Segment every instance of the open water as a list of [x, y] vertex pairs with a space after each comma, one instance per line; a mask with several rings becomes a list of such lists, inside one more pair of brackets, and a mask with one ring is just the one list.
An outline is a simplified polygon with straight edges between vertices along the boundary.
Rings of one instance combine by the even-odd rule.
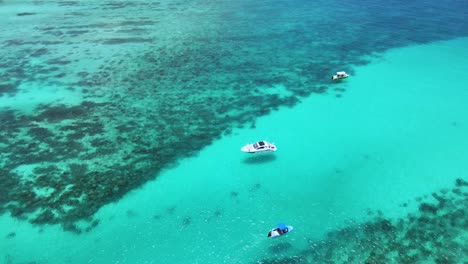
[[[468, 107], [468, 87], [464, 81], [468, 66], [468, 1], [353, 1], [299, 1], [265, 0], [216, 1], [204, 0], [120, 1], [2, 0], [0, 10], [0, 263], [401, 263], [464, 263], [468, 258]], [[278, 152], [262, 155], [240, 153], [241, 146], [259, 140], [275, 142]], [[267, 232], [279, 222], [294, 226], [294, 231], [280, 238], [267, 238]], [[340, 69], [351, 74], [346, 80], [332, 82], [330, 76]]]

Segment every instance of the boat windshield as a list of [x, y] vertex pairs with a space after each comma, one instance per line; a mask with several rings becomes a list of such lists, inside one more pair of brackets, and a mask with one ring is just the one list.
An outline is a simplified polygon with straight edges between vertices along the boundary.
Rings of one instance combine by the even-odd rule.
[[256, 150], [257, 149], [261, 148], [266, 145], [264, 141], [259, 141], [261, 142], [257, 142], [253, 144], [253, 146]]

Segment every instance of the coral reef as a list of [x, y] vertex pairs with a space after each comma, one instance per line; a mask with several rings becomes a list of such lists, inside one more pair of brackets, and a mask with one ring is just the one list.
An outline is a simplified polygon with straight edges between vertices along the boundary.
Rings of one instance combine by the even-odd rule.
[[[310, 94], [328, 94], [329, 88], [336, 86], [328, 78], [335, 69], [345, 67], [352, 73], [352, 66], [367, 63], [362, 57], [395, 47], [450, 38], [468, 34], [465, 16], [459, 12], [461, 1], [444, 6], [444, 14], [435, 12], [442, 4], [428, 3], [432, 8], [418, 9], [418, 3], [408, 3], [399, 13], [402, 18], [415, 15], [421, 17], [448, 16], [447, 22], [437, 25], [438, 31], [426, 30], [434, 25], [423, 19], [411, 22], [390, 16], [391, 12], [371, 5], [362, 9], [360, 2], [351, 1], [345, 8], [364, 10], [360, 13], [339, 11], [331, 20], [305, 17], [296, 20], [280, 15], [284, 8], [282, 1], [273, 1], [269, 5], [258, 4], [242, 12], [224, 12], [237, 9], [237, 1], [175, 4], [171, 2], [137, 2], [130, 4], [111, 1], [48, 1], [34, 1], [28, 12], [3, 14], [22, 26], [18, 32], [10, 32], [0, 44], [2, 52], [0, 80], [0, 96], [12, 98], [31, 89], [52, 89], [51, 96], [64, 91], [72, 93], [37, 105], [31, 110], [0, 108], [0, 137], [0, 214], [7, 213], [37, 225], [61, 224], [65, 230], [78, 233], [91, 230], [99, 222], [92, 217], [104, 205], [118, 200], [130, 191], [155, 178], [161, 169], [176, 165], [180, 159], [192, 156], [215, 140], [241, 127], [255, 128], [255, 119], [280, 108], [294, 106]], [[41, 18], [47, 8], [32, 8], [43, 4], [54, 5], [54, 10], [64, 15]], [[304, 13], [304, 8], [315, 14], [314, 6], [289, 6], [293, 18]], [[206, 10], [216, 19], [222, 18], [225, 23], [213, 23], [211, 19], [201, 19]], [[330, 34], [330, 30], [341, 24], [349, 26], [339, 34]], [[269, 162], [273, 158], [244, 160], [247, 164]], [[345, 96], [345, 89], [341, 86], [332, 92], [337, 96]], [[389, 19], [398, 21], [401, 30], [395, 32], [393, 23], [385, 23]], [[270, 31], [272, 23], [291, 25]], [[174, 15], [185, 18], [184, 23], [174, 23]], [[363, 24], [355, 21], [364, 18], [369, 22], [364, 26], [350, 26]], [[428, 213], [434, 210], [431, 206], [422, 206]], [[237, 192], [232, 192], [230, 197], [237, 198]], [[98, 16], [98, 21], [87, 19]], [[60, 98], [75, 99], [69, 102]], [[134, 13], [147, 15], [135, 17]], [[116, 15], [114, 9], [123, 12]], [[266, 18], [259, 22], [258, 16]]]
[[357, 225], [344, 228], [327, 234], [323, 240], [310, 239], [308, 248], [304, 249], [293, 257], [288, 256], [262, 260], [254, 263], [461, 263], [468, 258], [468, 219], [466, 209], [468, 205], [468, 182], [462, 179], [457, 179], [455, 188], [450, 192], [443, 190], [434, 193], [425, 200], [419, 202], [419, 210], [399, 219], [389, 219], [384, 217], [382, 213], [375, 214], [375, 218], [370, 221]]

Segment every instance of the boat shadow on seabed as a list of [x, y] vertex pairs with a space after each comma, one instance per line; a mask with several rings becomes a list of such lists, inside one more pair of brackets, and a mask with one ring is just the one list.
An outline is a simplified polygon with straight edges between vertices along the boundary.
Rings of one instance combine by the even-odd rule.
[[252, 155], [248, 157], [243, 160], [243, 163], [250, 164], [259, 164], [271, 162], [275, 160], [277, 156], [273, 155], [265, 155], [259, 154], [261, 155], [250, 154]]

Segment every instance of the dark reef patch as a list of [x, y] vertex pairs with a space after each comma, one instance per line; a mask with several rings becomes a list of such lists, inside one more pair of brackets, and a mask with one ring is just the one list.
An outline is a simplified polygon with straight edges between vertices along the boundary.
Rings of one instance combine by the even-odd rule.
[[161, 215], [157, 214], [155, 215], [153, 215], [153, 219], [155, 220], [159, 220], [163, 217]]
[[77, 36], [90, 32], [87, 30], [68, 30], [70, 31], [66, 31], [65, 33], [73, 36]]
[[175, 213], [176, 209], [176, 207], [174, 206], [167, 208], [166, 211], [169, 215], [173, 215]]
[[100, 222], [99, 219], [96, 219], [92, 221], [85, 229], [86, 232], [90, 232], [90, 231], [98, 226]]
[[107, 39], [100, 42], [103, 44], [114, 45], [130, 43], [150, 43], [154, 41], [153, 39], [143, 38], [114, 38], [110, 39]]
[[276, 253], [274, 254], [281, 253], [282, 253], [291, 249], [292, 247], [292, 245], [290, 243], [286, 242], [282, 242], [275, 245], [269, 247], [268, 250], [272, 253]]
[[187, 216], [183, 218], [182, 221], [182, 226], [185, 227], [189, 226], [192, 222], [192, 217], [188, 216]]
[[57, 5], [62, 6], [76, 6], [80, 5], [80, 1], [61, 1], [57, 3], [59, 4]]
[[[289, 264], [306, 263], [310, 263], [305, 259], [303, 259], [297, 256], [293, 256], [289, 257], [281, 257], [273, 259], [265, 259], [260, 262], [256, 262], [256, 263], [269, 264]], [[334, 263], [332, 262], [323, 262], [326, 263]]]
[[464, 187], [468, 186], [468, 181], [464, 180], [460, 178], [457, 178], [456, 181], [456, 186], [459, 187]]
[[37, 109], [43, 112], [35, 116], [34, 120], [41, 121], [45, 120], [49, 122], [58, 122], [63, 120], [77, 118], [75, 117], [84, 115], [86, 110], [92, 110], [90, 109], [86, 109], [86, 106], [82, 104], [83, 105], [77, 106], [68, 107], [64, 105], [58, 106], [49, 106], [51, 107], [44, 106]]
[[[17, 84], [9, 83], [0, 83], [0, 97], [6, 95], [10, 95], [10, 96], [15, 94], [18, 90], [18, 86]], [[0, 76], [1, 78], [1, 74]]]
[[33, 12], [21, 12], [23, 13], [18, 13], [15, 15], [20, 16], [29, 16], [37, 14]]
[[35, 217], [31, 222], [34, 224], [42, 224], [57, 223], [57, 219], [54, 213], [53, 214], [51, 210], [44, 210], [43, 212], [38, 215], [40, 216]]
[[78, 226], [78, 225], [73, 222], [66, 222], [62, 224], [63, 230], [66, 231], [76, 234], [81, 234], [83, 232]]
[[257, 183], [255, 184], [249, 188], [249, 192], [256, 192], [261, 189], [262, 185], [259, 183]]
[[31, 57], [39, 57], [45, 55], [49, 53], [49, 50], [46, 48], [40, 48], [36, 50], [31, 53]]
[[53, 59], [49, 60], [48, 59], [47, 64], [54, 65], [66, 65], [71, 63], [71, 61], [65, 60], [61, 58], [57, 58]]
[[112, 9], [110, 10], [126, 8], [127, 6], [131, 5], [131, 3], [119, 2], [117, 3], [103, 3], [102, 6], [105, 9]]
[[[459, 194], [442, 191], [435, 193], [439, 199], [425, 201], [421, 201], [419, 206], [420, 210], [410, 214], [403, 218], [393, 219], [385, 218], [382, 213], [375, 214], [373, 219], [364, 223], [327, 233], [323, 240], [309, 239], [309, 246], [298, 253], [294, 253], [297, 263], [461, 263], [468, 258], [468, 240], [466, 240], [466, 232], [468, 225], [468, 218], [465, 213], [468, 206], [468, 188], [464, 185]], [[292, 257], [276, 257], [257, 261], [254, 263], [288, 263]]]
[[41, 127], [34, 127], [30, 129], [29, 128], [28, 134], [35, 138], [43, 139], [46, 138], [53, 137], [54, 134], [52, 132], [45, 128]]
[[138, 215], [132, 210], [127, 210], [126, 213], [127, 217], [131, 217], [129, 218], [134, 217]]
[[219, 210], [215, 210], [213, 214], [214, 217], [221, 217], [223, 215], [223, 211]]

